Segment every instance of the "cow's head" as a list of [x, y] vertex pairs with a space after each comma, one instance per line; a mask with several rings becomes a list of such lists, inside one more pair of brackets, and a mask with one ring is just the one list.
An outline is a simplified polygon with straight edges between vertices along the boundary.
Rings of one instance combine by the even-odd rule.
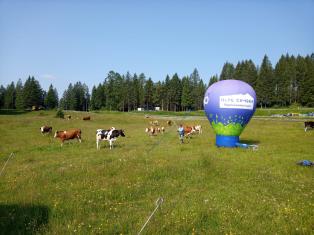
[[125, 137], [124, 130], [121, 130], [119, 131], [121, 136], [124, 137]]

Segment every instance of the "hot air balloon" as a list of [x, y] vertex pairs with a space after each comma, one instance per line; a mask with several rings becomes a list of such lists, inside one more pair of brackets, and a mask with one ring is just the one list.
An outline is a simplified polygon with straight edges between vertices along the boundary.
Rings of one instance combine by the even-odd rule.
[[219, 147], [236, 147], [239, 142], [239, 137], [253, 115], [256, 109], [256, 94], [253, 88], [248, 84], [242, 81], [236, 80], [222, 80], [211, 85], [205, 93], [204, 100], [203, 99], [205, 113], [216, 134], [216, 145]]

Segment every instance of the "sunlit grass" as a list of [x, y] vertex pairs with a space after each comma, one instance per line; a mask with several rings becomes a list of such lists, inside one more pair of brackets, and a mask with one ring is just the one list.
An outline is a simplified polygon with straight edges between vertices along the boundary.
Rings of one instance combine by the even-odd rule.
[[[176, 132], [176, 126], [167, 127], [164, 135], [150, 137], [144, 131], [149, 121], [143, 114], [111, 113], [91, 113], [92, 121], [82, 121], [83, 112], [71, 112], [72, 120], [54, 119], [54, 112], [33, 112], [19, 115], [0, 115], [0, 163], [1, 169], [11, 152], [15, 152], [14, 158], [10, 160], [0, 179], [0, 233], [20, 233], [30, 231], [48, 234], [70, 234], [74, 233], [87, 234], [136, 234], [155, 207], [155, 201], [160, 197], [164, 197], [164, 203], [145, 229], [143, 234], [309, 234], [313, 232], [314, 204], [314, 169], [297, 166], [295, 162], [305, 159], [313, 160], [313, 149], [314, 131], [304, 132], [302, 122], [287, 122], [283, 120], [251, 120], [240, 137], [243, 142], [259, 144], [259, 151], [217, 148], [214, 143], [215, 137], [208, 121], [200, 120], [190, 120], [180, 121], [174, 118], [175, 124], [201, 124], [204, 129], [203, 134], [194, 136], [181, 145]], [[53, 131], [76, 127], [82, 129], [82, 144], [75, 141], [66, 144], [61, 148], [58, 140], [40, 134], [39, 127], [44, 124], [53, 125]], [[102, 142], [100, 151], [96, 150], [95, 136], [97, 128], [108, 128], [112, 126], [124, 129], [127, 137], [118, 139], [114, 144], [114, 150], [109, 150], [108, 143]], [[160, 119], [161, 124], [166, 126], [166, 119]], [[12, 223], [18, 224], [17, 228], [11, 227]]]

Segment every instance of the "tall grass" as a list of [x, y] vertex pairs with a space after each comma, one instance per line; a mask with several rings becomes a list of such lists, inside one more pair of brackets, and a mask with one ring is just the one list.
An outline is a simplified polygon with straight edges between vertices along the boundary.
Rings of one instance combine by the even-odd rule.
[[[295, 162], [305, 159], [313, 160], [313, 149], [314, 131], [304, 132], [302, 122], [286, 122], [282, 120], [252, 120], [240, 137], [243, 142], [259, 144], [259, 150], [217, 148], [214, 143], [215, 136], [207, 121], [199, 120], [181, 120], [185, 124], [201, 124], [204, 129], [203, 134], [194, 136], [181, 145], [176, 132], [176, 126], [166, 127], [165, 134], [152, 137], [143, 132], [149, 121], [143, 114], [112, 113], [91, 113], [92, 121], [82, 121], [83, 113], [73, 112], [71, 120], [57, 119], [52, 112], [32, 112], [18, 115], [0, 115], [0, 167], [4, 164], [11, 152], [15, 152], [15, 157], [11, 159], [0, 179], [0, 233], [6, 234], [31, 233], [58, 234], [133, 234], [137, 233], [155, 207], [155, 202], [158, 197], [164, 197], [164, 203], [144, 230], [144, 234], [309, 234], [313, 233], [314, 203], [314, 173], [313, 168], [299, 167]], [[72, 141], [61, 147], [58, 140], [40, 134], [39, 127], [45, 124], [53, 125], [53, 131], [77, 127], [82, 129], [82, 144]], [[110, 151], [108, 143], [103, 142], [100, 150], [96, 150], [95, 136], [97, 128], [108, 128], [112, 126], [124, 129], [126, 134], [125, 138], [120, 137], [114, 144], [114, 149]], [[161, 119], [161, 124], [165, 125], [167, 120]], [[174, 119], [176, 125], [180, 121]]]

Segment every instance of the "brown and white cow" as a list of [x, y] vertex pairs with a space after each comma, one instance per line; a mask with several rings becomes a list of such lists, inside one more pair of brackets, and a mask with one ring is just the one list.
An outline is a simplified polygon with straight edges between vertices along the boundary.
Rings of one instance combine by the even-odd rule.
[[81, 129], [71, 129], [69, 130], [56, 131], [54, 137], [55, 138], [59, 138], [61, 141], [61, 146], [63, 146], [64, 141], [74, 139], [76, 138], [81, 144]]
[[184, 129], [184, 134], [186, 138], [190, 138], [191, 136], [191, 134], [195, 133], [195, 129], [194, 128], [189, 126], [185, 126]]
[[193, 129], [196, 131], [194, 132], [198, 132], [198, 134], [202, 134], [202, 126], [200, 125], [195, 125], [197, 126], [193, 126]]
[[149, 134], [151, 136], [158, 134], [157, 133], [157, 128], [156, 128], [152, 126], [150, 127], [145, 129], [145, 132]]
[[50, 126], [45, 126], [47, 125], [40, 127], [40, 128], [42, 135], [46, 134], [50, 134], [52, 131], [52, 127]]
[[159, 126], [159, 124], [158, 120], [153, 120], [155, 121], [150, 121], [150, 124], [154, 126]]
[[305, 132], [310, 128], [314, 128], [314, 121], [308, 121], [304, 122], [305, 129], [304, 127]]
[[150, 128], [146, 128], [145, 131], [147, 133], [152, 136], [152, 135], [156, 135], [158, 133], [163, 133], [165, 132], [165, 128], [163, 126], [161, 127], [155, 127], [151, 126]]

